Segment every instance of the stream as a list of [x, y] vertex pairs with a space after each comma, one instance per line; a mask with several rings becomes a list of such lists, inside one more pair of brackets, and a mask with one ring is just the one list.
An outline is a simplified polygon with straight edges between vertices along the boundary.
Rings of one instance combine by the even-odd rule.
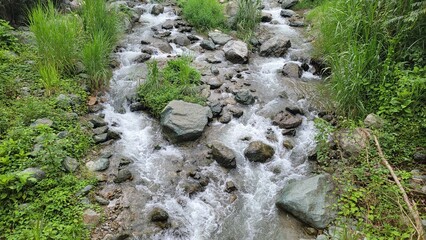
[[[302, 64], [301, 59], [309, 57], [311, 46], [298, 29], [289, 26], [288, 20], [280, 16], [281, 7], [266, 0], [264, 12], [272, 14], [273, 22], [261, 23], [260, 30], [265, 38], [281, 35], [290, 39], [292, 45], [285, 57], [261, 57], [256, 53], [252, 53], [248, 64], [240, 65], [226, 61], [222, 50], [202, 51], [198, 40], [185, 47], [170, 43], [170, 52], [158, 41], [168, 42], [164, 39], [155, 38], [153, 28], [161, 29], [161, 25], [168, 20], [179, 20], [171, 6], [166, 6], [164, 12], [157, 16], [150, 14], [153, 4], [140, 3], [134, 8], [142, 8], [144, 12], [130, 34], [125, 35], [116, 54], [121, 66], [115, 70], [110, 85], [109, 100], [104, 105], [105, 119], [114, 131], [121, 133], [121, 139], [113, 144], [114, 152], [133, 161], [131, 168], [134, 180], [122, 186], [123, 197], [110, 203], [111, 207], [119, 201], [124, 209], [117, 220], [133, 239], [227, 239], [291, 239], [310, 238], [304, 233], [302, 224], [275, 207], [276, 195], [289, 181], [302, 178], [311, 172], [308, 157], [315, 149], [315, 129], [313, 120], [317, 114], [315, 110], [315, 88], [322, 80], [309, 70], [304, 72], [300, 79], [285, 78], [281, 73], [282, 66], [287, 62]], [[153, 49], [152, 59], [162, 63], [176, 56], [185, 55], [194, 56], [194, 65], [203, 75], [203, 79], [212, 78], [211, 67], [218, 69], [221, 78], [225, 72], [239, 73], [239, 77], [227, 82], [231, 89], [250, 89], [257, 98], [255, 104], [247, 106], [237, 104], [244, 112], [243, 116], [224, 124], [214, 119], [207, 127], [201, 138], [195, 141], [181, 144], [171, 144], [162, 136], [160, 122], [144, 112], [130, 112], [128, 101], [134, 97], [138, 85], [144, 82], [147, 70], [146, 63], [135, 62], [142, 49], [141, 39], [147, 39], [154, 44], [147, 45]], [[272, 124], [271, 118], [287, 106], [297, 107], [304, 112], [302, 125], [298, 127], [295, 137], [281, 135], [282, 129]], [[237, 168], [230, 170], [224, 169], [208, 156], [208, 144], [214, 141], [219, 141], [233, 150], [236, 156]], [[255, 139], [271, 145], [275, 151], [274, 158], [265, 163], [250, 162], [244, 158], [244, 149]], [[150, 210], [157, 207], [165, 210], [169, 216], [169, 226], [160, 228], [149, 221]], [[232, 92], [210, 90], [209, 100], [219, 99], [232, 101]], [[207, 180], [207, 185], [200, 190], [188, 193], [196, 178]], [[227, 181], [232, 181], [238, 190], [229, 193], [225, 191]], [[212, 56], [222, 60], [219, 64], [208, 64], [205, 59]], [[289, 150], [282, 145], [285, 140], [294, 142], [294, 148]], [[208, 37], [200, 34], [193, 34], [201, 40]], [[175, 27], [169, 37], [179, 34]]]

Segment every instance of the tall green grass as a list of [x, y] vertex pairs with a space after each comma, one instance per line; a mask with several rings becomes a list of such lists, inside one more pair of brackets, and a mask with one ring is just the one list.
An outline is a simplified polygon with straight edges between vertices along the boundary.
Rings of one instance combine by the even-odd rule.
[[111, 40], [103, 31], [98, 31], [92, 36], [91, 40], [87, 42], [84, 46], [82, 50], [82, 62], [85, 66], [86, 72], [89, 76], [89, 86], [92, 92], [99, 90], [103, 90], [108, 85], [108, 81], [112, 75], [109, 66], [109, 55], [111, 51]]
[[36, 39], [38, 50], [38, 54], [42, 63], [56, 66], [60, 72], [71, 73], [73, 70], [78, 59], [79, 50], [79, 46], [81, 43], [82, 30], [83, 30], [81, 21], [76, 15], [62, 15], [57, 12], [52, 2], [50, 1], [45, 5], [40, 4], [31, 10], [29, 17], [30, 29], [34, 34]]
[[138, 95], [141, 100], [150, 110], [154, 116], [159, 117], [165, 106], [172, 100], [182, 100], [195, 103], [204, 103], [203, 99], [199, 95], [195, 87], [201, 83], [201, 75], [197, 70], [190, 66], [191, 58], [187, 57], [182, 57], [168, 61], [166, 67], [163, 69], [159, 69], [157, 61], [152, 61], [148, 63], [148, 72], [146, 80], [138, 89]]
[[225, 26], [225, 18], [223, 8], [221, 4], [216, 0], [181, 0], [179, 5], [183, 6], [183, 14], [186, 20], [199, 30], [204, 31], [217, 28], [221, 28]]
[[255, 30], [259, 24], [261, 19], [261, 10], [260, 12], [261, 0], [238, 0], [238, 9], [237, 13], [233, 22], [233, 29], [237, 30], [237, 34], [239, 38], [245, 41], [249, 41], [253, 35]]
[[[400, 71], [412, 72], [416, 68], [424, 69], [426, 59], [425, 55], [426, 37], [426, 2], [415, 0], [402, 1], [396, 0], [379, 0], [375, 1], [363, 0], [328, 0], [311, 12], [310, 17], [319, 33], [316, 43], [319, 54], [325, 56], [332, 70], [330, 86], [333, 90], [335, 99], [342, 114], [353, 117], [361, 117], [370, 112], [377, 112], [382, 106], [390, 104], [390, 99], [394, 99], [394, 103], [401, 101], [398, 92], [410, 91], [411, 102], [419, 102], [421, 95], [425, 94], [425, 89], [413, 92], [410, 86], [401, 87], [407, 83], [400, 83], [401, 78], [396, 73]], [[424, 81], [424, 78], [412, 78], [416, 81]], [[397, 104], [389, 107], [401, 108]], [[413, 82], [407, 85], [419, 85]]]
[[85, 29], [89, 36], [93, 37], [101, 30], [108, 38], [113, 46], [117, 41], [120, 33], [119, 28], [119, 21], [117, 12], [114, 10], [108, 10], [106, 5], [105, 0], [88, 0], [84, 2], [81, 15], [83, 19]]
[[43, 64], [39, 66], [39, 71], [41, 78], [41, 82], [45, 90], [45, 94], [46, 96], [50, 96], [56, 92], [59, 88], [60, 84], [60, 75], [57, 69], [54, 65], [47, 63], [48, 64]]

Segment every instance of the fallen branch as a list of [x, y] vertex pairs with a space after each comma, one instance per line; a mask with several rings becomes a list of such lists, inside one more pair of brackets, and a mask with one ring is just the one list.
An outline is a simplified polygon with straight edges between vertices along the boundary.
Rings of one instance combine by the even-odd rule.
[[407, 194], [395, 173], [392, 167], [389, 163], [385, 158], [378, 140], [376, 136], [374, 135], [373, 135], [375, 143], [376, 146], [380, 157], [381, 157], [382, 162], [387, 168], [390, 172], [395, 182], [399, 188], [403, 196], [403, 198], [405, 202], [408, 207], [410, 213], [415, 221], [415, 228], [418, 234], [418, 240], [423, 240], [425, 235], [424, 236], [424, 232], [421, 220], [418, 212], [415, 206], [415, 203], [410, 201]]

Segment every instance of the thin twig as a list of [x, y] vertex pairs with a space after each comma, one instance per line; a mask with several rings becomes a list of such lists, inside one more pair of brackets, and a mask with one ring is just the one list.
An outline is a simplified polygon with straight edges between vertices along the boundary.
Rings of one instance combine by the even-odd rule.
[[[415, 203], [410, 201], [407, 194], [395, 173], [392, 167], [386, 159], [383, 153], [378, 140], [376, 136], [374, 135], [373, 134], [374, 139], [379, 155], [382, 159], [382, 163], [387, 167], [400, 190], [403, 196], [403, 198], [409, 209], [410, 213], [415, 221], [416, 225], [416, 227], [415, 228], [418, 234], [418, 240], [423, 240], [424, 232], [423, 228], [418, 211], [415, 207]], [[413, 206], [414, 203], [414, 208]]]

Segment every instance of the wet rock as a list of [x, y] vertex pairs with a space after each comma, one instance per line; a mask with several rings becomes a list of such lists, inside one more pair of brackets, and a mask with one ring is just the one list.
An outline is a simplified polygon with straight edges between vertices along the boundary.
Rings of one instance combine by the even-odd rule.
[[174, 39], [173, 42], [178, 45], [181, 46], [187, 46], [191, 44], [190, 40], [188, 38], [185, 34], [177, 34]]
[[249, 161], [258, 162], [264, 163], [272, 158], [275, 152], [275, 151], [272, 147], [267, 144], [266, 144], [261, 141], [254, 141], [249, 144], [249, 145], [244, 151], [245, 156]]
[[280, 17], [281, 16], [285, 18], [289, 18], [296, 15], [297, 14], [293, 11], [288, 9], [282, 9], [280, 13]]
[[337, 140], [337, 144], [340, 149], [343, 152], [343, 156], [347, 158], [353, 157], [357, 157], [363, 149], [365, 149], [367, 145], [369, 140], [368, 129], [362, 128], [357, 128], [353, 129], [343, 129], [337, 132], [332, 137]]
[[32, 178], [34, 178], [37, 182], [43, 180], [46, 176], [45, 172], [39, 168], [26, 168], [26, 169], [18, 173], [18, 175], [27, 175], [27, 174]]
[[151, 55], [147, 53], [143, 53], [137, 57], [134, 61], [138, 63], [142, 63], [148, 61], [151, 57]]
[[289, 139], [287, 139], [283, 141], [283, 146], [287, 149], [293, 149], [294, 147], [294, 142]]
[[192, 195], [199, 192], [203, 191], [203, 188], [199, 182], [195, 182], [191, 181], [192, 182], [188, 182], [184, 183], [183, 188], [185, 192], [191, 196]]
[[233, 117], [238, 118], [239, 118], [244, 114], [244, 110], [238, 107], [232, 106], [228, 108], [229, 112], [231, 112], [233, 116]]
[[301, 67], [296, 63], [290, 62], [286, 62], [288, 63], [285, 63], [282, 69], [282, 74], [285, 76], [293, 78], [300, 78], [302, 75], [303, 71]]
[[143, 39], [139, 42], [143, 45], [147, 45], [152, 43], [150, 41], [146, 39]]
[[118, 173], [114, 180], [114, 183], [121, 183], [132, 179], [132, 172], [131, 174], [130, 170], [126, 169], [120, 169], [118, 172]]
[[81, 190], [75, 194], [75, 196], [80, 197], [88, 195], [88, 193], [95, 187], [92, 185], [88, 185]]
[[281, 112], [276, 115], [273, 120], [273, 124], [276, 125], [278, 125], [280, 128], [291, 129], [295, 128], [301, 125], [303, 120], [301, 117], [292, 115], [288, 112], [284, 111], [286, 112]]
[[226, 112], [223, 112], [221, 116], [218, 120], [220, 122], [224, 124], [225, 124], [229, 123], [232, 119], [232, 116], [230, 112], [228, 111], [224, 111]]
[[298, 114], [303, 115], [304, 115], [304, 113], [303, 109], [300, 108], [296, 106], [289, 106], [284, 109], [294, 115]]
[[413, 154], [413, 158], [416, 163], [425, 164], [426, 162], [426, 151], [424, 150], [419, 150]]
[[150, 47], [146, 46], [142, 46], [141, 48], [141, 52], [146, 53], [152, 55], [154, 54], [154, 49], [153, 49]]
[[109, 128], [108, 126], [104, 126], [102, 127], [95, 128], [91, 131], [93, 131], [94, 135], [99, 135], [104, 133], [108, 133], [107, 132]]
[[215, 44], [221, 45], [221, 46], [226, 44], [226, 43], [232, 39], [233, 38], [228, 35], [220, 32], [210, 32], [208, 35]]
[[174, 142], [178, 142], [194, 140], [200, 137], [204, 129], [208, 122], [208, 119], [212, 117], [212, 112], [211, 114], [210, 108], [199, 105], [178, 100], [179, 101], [174, 100], [169, 103], [165, 108], [161, 114], [161, 125], [165, 134], [170, 140]]
[[313, 74], [323, 76], [328, 76], [331, 74], [331, 70], [330, 67], [328, 67], [325, 60], [324, 59], [316, 58], [311, 58], [310, 63], [314, 68], [315, 70]]
[[300, 1], [298, 0], [283, 0], [281, 4], [282, 9], [288, 9], [292, 7], [298, 3]]
[[222, 60], [216, 56], [208, 56], [206, 59], [207, 62], [213, 64], [217, 64], [222, 62]]
[[129, 105], [130, 109], [131, 112], [142, 111], [146, 110], [147, 108], [143, 103], [139, 102], [135, 102]]
[[70, 157], [66, 157], [61, 163], [62, 166], [66, 172], [68, 172], [72, 173], [76, 171], [79, 165], [78, 161], [75, 159]]
[[249, 90], [245, 89], [238, 91], [235, 95], [235, 100], [240, 103], [244, 105], [249, 105], [254, 103], [255, 101], [254, 97]]
[[271, 13], [263, 12], [261, 14], [261, 22], [268, 22], [272, 21], [272, 15]]
[[48, 126], [46, 127], [51, 127], [53, 125], [53, 121], [47, 118], [40, 118], [42, 119], [38, 119], [31, 124], [30, 126], [33, 127], [37, 127], [43, 125]]
[[382, 128], [384, 124], [384, 120], [380, 117], [377, 115], [373, 113], [369, 113], [365, 119], [364, 118], [364, 123], [366, 127], [371, 128], [375, 128], [377, 129]]
[[259, 51], [260, 56], [269, 57], [281, 57], [285, 55], [287, 51], [291, 46], [291, 44], [290, 40], [284, 37], [278, 36], [276, 36], [272, 38], [263, 43], [260, 48], [260, 53]]
[[225, 58], [229, 61], [235, 64], [243, 64], [248, 62], [249, 54], [248, 48], [246, 43], [243, 42], [238, 40], [232, 40], [230, 41], [229, 41], [224, 45], [223, 50], [225, 53]]
[[164, 12], [164, 6], [160, 4], [157, 4], [152, 7], [151, 14], [156, 16]]
[[96, 144], [102, 143], [107, 141], [108, 139], [108, 135], [107, 133], [103, 133], [105, 134], [95, 135], [94, 134], [93, 139]]
[[210, 78], [206, 83], [210, 86], [210, 89], [215, 89], [219, 88], [223, 85], [223, 81], [222, 81], [218, 78], [216, 77], [212, 77], [214, 78]]
[[289, 21], [289, 26], [294, 27], [304, 27], [305, 25], [305, 24], [302, 19], [295, 16], [294, 16], [290, 18]]
[[99, 159], [94, 161], [90, 161], [86, 163], [86, 168], [87, 166], [88, 170], [93, 172], [98, 171], [102, 171], [106, 170], [109, 166], [110, 164], [110, 160], [107, 158], [101, 158]]
[[96, 195], [95, 194], [94, 200], [95, 198], [95, 201], [101, 205], [105, 205], [105, 206], [109, 204], [109, 200], [106, 199], [100, 196]]
[[107, 133], [107, 139], [110, 139], [117, 140], [121, 139], [121, 137], [119, 133], [115, 131], [109, 130]]
[[[119, 169], [122, 169], [123, 167], [133, 163], [134, 162], [130, 159], [126, 158], [121, 158], [119, 164]], [[161, 150], [161, 147], [160, 148]]]
[[167, 21], [162, 24], [162, 28], [168, 30], [173, 29], [175, 25], [175, 22], [174, 21], [169, 19], [170, 20], [165, 20]]
[[324, 229], [335, 218], [336, 214], [333, 209], [333, 205], [337, 203], [337, 197], [334, 193], [334, 186], [330, 175], [326, 174], [314, 176], [304, 180], [300, 180], [292, 182], [285, 186], [279, 194], [276, 204], [278, 207], [290, 213], [303, 222], [317, 229]]
[[212, 154], [212, 158], [218, 162], [218, 164], [225, 168], [229, 169], [236, 168], [236, 163], [235, 156], [234, 152], [223, 144], [219, 142], [216, 141], [211, 144]]
[[103, 127], [101, 126], [106, 126], [107, 124], [104, 119], [98, 116], [92, 116], [89, 121], [93, 124], [94, 128]]
[[186, 36], [188, 37], [188, 39], [192, 42], [190, 43], [196, 42], [200, 40], [200, 38], [194, 35], [190, 34]]
[[230, 193], [237, 190], [237, 188], [234, 183], [235, 182], [229, 181], [226, 182], [225, 191], [229, 193]]
[[212, 102], [214, 103], [210, 103], [209, 106], [213, 115], [213, 117], [215, 117], [219, 116], [222, 111], [223, 108], [221, 103], [219, 102]]
[[215, 50], [216, 48], [216, 47], [213, 41], [209, 39], [201, 41], [200, 45], [201, 47], [202, 48], [208, 50]]
[[101, 214], [98, 213], [91, 209], [86, 209], [83, 213], [83, 222], [86, 226], [93, 227], [100, 223], [101, 218]]
[[151, 211], [150, 216], [150, 220], [153, 222], [166, 222], [168, 220], [169, 216], [169, 214], [164, 210], [160, 208], [155, 208]]

